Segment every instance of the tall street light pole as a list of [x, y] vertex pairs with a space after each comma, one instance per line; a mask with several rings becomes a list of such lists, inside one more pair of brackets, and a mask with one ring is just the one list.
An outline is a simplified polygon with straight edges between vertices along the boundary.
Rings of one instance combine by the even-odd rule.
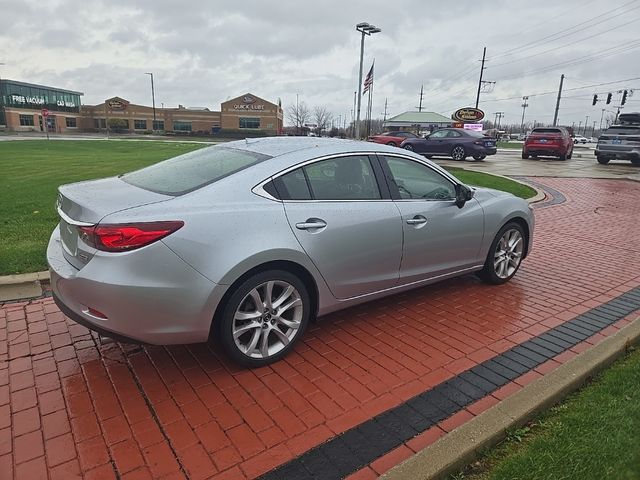
[[602, 130], [602, 126], [604, 113], [606, 109], [604, 108], [602, 108], [602, 110], [600, 122], [600, 127], [599, 129], [601, 133]]
[[145, 73], [150, 76], [151, 82], [152, 97], [153, 113], [153, 121], [152, 130], [155, 130], [157, 125], [156, 118], [155, 97], [154, 88], [154, 84], [153, 73], [149, 72]]
[[381, 29], [365, 22], [362, 22], [356, 25], [356, 30], [361, 33], [361, 46], [360, 50], [359, 73], [356, 120], [355, 131], [355, 138], [360, 139], [360, 114], [361, 108], [362, 86], [363, 67], [364, 43], [365, 35], [370, 35], [381, 32]]
[[522, 96], [523, 102], [521, 106], [523, 107], [522, 119], [521, 124], [521, 133], [524, 133], [524, 122], [525, 112], [528, 105], [527, 101], [529, 97], [527, 96]]

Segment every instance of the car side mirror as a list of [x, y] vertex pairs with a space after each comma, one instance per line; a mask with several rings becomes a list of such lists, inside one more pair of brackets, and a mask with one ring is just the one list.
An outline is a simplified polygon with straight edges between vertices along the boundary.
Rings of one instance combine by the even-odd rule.
[[475, 191], [463, 184], [457, 184], [455, 188], [456, 194], [455, 204], [460, 208], [464, 206], [467, 201], [471, 200], [474, 196], [474, 192]]

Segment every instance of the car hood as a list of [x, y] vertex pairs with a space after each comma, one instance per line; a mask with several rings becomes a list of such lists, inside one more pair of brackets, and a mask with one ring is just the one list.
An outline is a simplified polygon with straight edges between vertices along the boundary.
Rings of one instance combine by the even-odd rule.
[[479, 187], [471, 185], [467, 185], [475, 190], [474, 198], [481, 200], [485, 198], [511, 197], [514, 197], [514, 195], [508, 192], [503, 191], [485, 187]]

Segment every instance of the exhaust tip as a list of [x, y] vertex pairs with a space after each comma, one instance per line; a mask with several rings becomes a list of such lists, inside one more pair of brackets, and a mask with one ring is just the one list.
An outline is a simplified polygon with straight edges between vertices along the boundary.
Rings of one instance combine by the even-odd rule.
[[98, 341], [101, 346], [116, 343], [116, 342], [113, 338], [105, 336], [101, 334], [98, 334]]

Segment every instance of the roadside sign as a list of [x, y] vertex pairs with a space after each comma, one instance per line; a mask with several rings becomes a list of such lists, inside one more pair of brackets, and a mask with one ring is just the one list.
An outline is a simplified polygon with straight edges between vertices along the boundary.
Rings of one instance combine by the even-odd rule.
[[47, 109], [43, 109], [42, 108], [41, 113], [43, 117], [48, 117], [49, 113], [49, 110]]

